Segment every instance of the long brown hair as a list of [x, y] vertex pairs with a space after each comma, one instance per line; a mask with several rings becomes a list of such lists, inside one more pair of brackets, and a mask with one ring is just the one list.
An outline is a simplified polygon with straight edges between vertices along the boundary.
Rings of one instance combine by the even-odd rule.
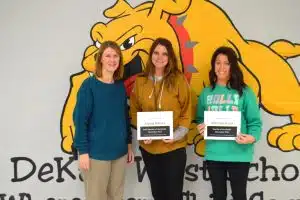
[[143, 75], [149, 77], [149, 76], [154, 77], [155, 73], [155, 67], [152, 62], [152, 56], [156, 47], [159, 45], [161, 45], [165, 47], [168, 53], [168, 62], [164, 70], [164, 74], [163, 77], [164, 83], [168, 89], [172, 88], [173, 85], [174, 87], [176, 76], [180, 74], [181, 74], [178, 67], [178, 63], [176, 57], [172, 44], [168, 39], [162, 38], [157, 38], [153, 43], [150, 49], [149, 55], [150, 55], [145, 68]]
[[230, 88], [237, 90], [241, 97], [243, 93], [243, 89], [247, 86], [245, 82], [244, 81], [244, 77], [242, 72], [238, 64], [238, 59], [237, 55], [233, 49], [229, 47], [222, 46], [217, 49], [216, 50], [213, 55], [211, 61], [211, 69], [209, 73], [210, 84], [213, 90], [215, 88], [217, 81], [217, 76], [215, 72], [215, 63], [218, 55], [222, 54], [223, 55], [227, 56], [230, 66], [230, 78], [228, 82], [227, 83], [227, 87]]
[[101, 76], [102, 78], [102, 65], [101, 60], [104, 52], [107, 48], [111, 48], [114, 49], [119, 56], [120, 58], [119, 62], [119, 66], [115, 72], [114, 71], [113, 78], [115, 80], [120, 80], [123, 76], [124, 69], [123, 62], [123, 58], [120, 47], [119, 46], [116, 42], [112, 41], [106, 41], [102, 43], [97, 54], [96, 61], [96, 68], [95, 75], [100, 78]]

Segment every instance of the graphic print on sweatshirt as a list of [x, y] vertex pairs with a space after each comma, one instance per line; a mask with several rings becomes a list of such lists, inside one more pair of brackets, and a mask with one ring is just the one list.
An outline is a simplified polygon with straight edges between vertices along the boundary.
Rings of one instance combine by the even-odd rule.
[[208, 105], [207, 110], [210, 111], [238, 111], [239, 99], [240, 99], [238, 94], [210, 94], [212, 95], [207, 95], [206, 101], [207, 107]]

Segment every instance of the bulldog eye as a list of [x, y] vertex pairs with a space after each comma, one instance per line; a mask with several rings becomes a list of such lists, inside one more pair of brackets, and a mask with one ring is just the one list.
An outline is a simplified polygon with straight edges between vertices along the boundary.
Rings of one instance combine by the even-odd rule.
[[126, 50], [133, 46], [135, 43], [135, 39], [133, 35], [132, 37], [131, 37], [126, 40], [120, 45], [120, 49], [122, 50]]
[[96, 41], [95, 44], [95, 46], [99, 49], [101, 45], [102, 44], [98, 41]]

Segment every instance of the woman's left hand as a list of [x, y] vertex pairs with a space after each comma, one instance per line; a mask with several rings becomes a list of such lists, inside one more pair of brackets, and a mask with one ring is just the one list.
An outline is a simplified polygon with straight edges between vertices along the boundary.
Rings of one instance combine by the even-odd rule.
[[255, 139], [252, 135], [240, 133], [236, 138], [236, 142], [239, 144], [251, 144], [255, 142]]
[[132, 149], [132, 145], [130, 144], [128, 144], [128, 150], [127, 159], [127, 163], [130, 164], [134, 163], [134, 161], [135, 157], [133, 152]]

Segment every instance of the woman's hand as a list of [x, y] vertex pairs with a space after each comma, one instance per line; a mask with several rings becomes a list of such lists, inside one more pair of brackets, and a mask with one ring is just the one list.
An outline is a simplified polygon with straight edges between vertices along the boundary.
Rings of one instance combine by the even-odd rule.
[[255, 139], [252, 135], [240, 133], [236, 138], [236, 142], [239, 144], [251, 144], [255, 142]]
[[90, 161], [89, 156], [86, 152], [86, 154], [83, 154], [79, 155], [79, 165], [80, 169], [87, 171], [89, 170], [90, 166]]
[[131, 164], [135, 162], [134, 161], [135, 157], [133, 152], [132, 149], [132, 144], [128, 144], [128, 150], [127, 159], [127, 163]]
[[197, 129], [201, 136], [202, 135], [203, 137], [204, 133], [205, 125], [206, 124], [202, 123], [197, 125]]

